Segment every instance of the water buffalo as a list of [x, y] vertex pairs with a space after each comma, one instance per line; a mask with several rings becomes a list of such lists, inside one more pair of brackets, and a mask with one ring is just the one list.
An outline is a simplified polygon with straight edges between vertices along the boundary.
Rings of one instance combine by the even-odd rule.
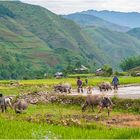
[[92, 108], [93, 112], [94, 111], [94, 107], [95, 105], [99, 105], [100, 108], [98, 112], [99, 113], [104, 109], [102, 108], [107, 108], [108, 110], [108, 117], [110, 114], [110, 112], [112, 108], [113, 103], [112, 102], [110, 98], [108, 97], [102, 97], [98, 95], [93, 95], [95, 96], [91, 95], [88, 95], [85, 102], [82, 107], [82, 111], [85, 111], [88, 106]]
[[54, 86], [54, 90], [57, 91], [62, 92], [60, 93], [64, 92], [69, 93], [67, 92], [71, 93], [71, 84], [67, 83], [63, 83], [65, 84], [61, 84]]
[[87, 107], [91, 107], [94, 112], [94, 106], [99, 104], [99, 103], [101, 99], [101, 97], [97, 95], [88, 95], [86, 98], [86, 100], [84, 104], [82, 106], [82, 111], [85, 111]]
[[22, 113], [22, 111], [27, 109], [28, 105], [26, 101], [24, 99], [20, 99], [15, 103], [14, 104], [14, 108], [16, 113]]
[[105, 90], [103, 91], [108, 91], [109, 89], [112, 90], [111, 84], [108, 82], [104, 82], [100, 84], [99, 87], [100, 91]]
[[6, 97], [4, 98], [5, 102], [5, 108], [9, 107], [8, 106], [12, 108], [13, 108], [12, 105], [12, 103], [13, 97]]

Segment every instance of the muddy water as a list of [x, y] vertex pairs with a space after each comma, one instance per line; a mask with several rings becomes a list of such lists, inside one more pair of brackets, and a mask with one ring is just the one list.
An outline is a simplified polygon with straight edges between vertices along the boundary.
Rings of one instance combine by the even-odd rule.
[[124, 98], [140, 98], [140, 86], [133, 86], [129, 87], [125, 87], [119, 88], [118, 92], [118, 96]]
[[[98, 95], [103, 94], [105, 94], [112, 97], [113, 95], [114, 97], [114, 95], [119, 97], [122, 98], [129, 98], [136, 99], [140, 98], [140, 86], [132, 86], [128, 87], [120, 87], [117, 91], [111, 90], [113, 91], [104, 92], [100, 92], [98, 88], [96, 87], [95, 86], [92, 90], [92, 94], [96, 94], [94, 95], [100, 94]], [[83, 93], [79, 95], [83, 95], [86, 96], [87, 94], [87, 89], [84, 89], [84, 93]], [[75, 91], [73, 91], [72, 95], [77, 95], [79, 94]]]

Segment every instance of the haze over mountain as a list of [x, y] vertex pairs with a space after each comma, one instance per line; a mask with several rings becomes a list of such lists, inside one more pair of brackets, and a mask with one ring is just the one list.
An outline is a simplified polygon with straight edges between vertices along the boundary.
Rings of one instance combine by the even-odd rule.
[[101, 18], [112, 23], [117, 24], [123, 26], [127, 26], [131, 28], [133, 28], [140, 27], [140, 13], [136, 12], [127, 12], [129, 13], [121, 12], [109, 11], [105, 10], [101, 11], [91, 10], [87, 10], [89, 11], [85, 11], [81, 12], [81, 14], [92, 15], [96, 16], [97, 17]]
[[122, 26], [115, 24], [112, 23], [104, 20], [95, 16], [86, 14], [78, 13], [73, 13], [75, 14], [71, 14], [64, 16], [65, 18], [70, 19], [74, 21], [80, 25], [85, 27], [86, 26], [92, 26], [105, 28], [113, 31], [124, 32], [128, 31], [129, 29], [130, 31], [130, 28], [123, 26]]

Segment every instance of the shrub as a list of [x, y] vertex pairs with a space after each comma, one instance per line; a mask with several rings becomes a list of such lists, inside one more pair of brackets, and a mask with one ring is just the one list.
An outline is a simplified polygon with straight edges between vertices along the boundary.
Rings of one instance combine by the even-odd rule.
[[136, 77], [136, 75], [137, 73], [133, 71], [132, 73], [131, 71], [131, 76]]
[[114, 74], [114, 75], [121, 76], [128, 76], [130, 74], [127, 72], [120, 72], [116, 71]]
[[113, 72], [112, 68], [108, 65], [104, 65], [102, 69], [103, 69], [104, 73], [103, 72], [103, 76], [107, 76], [108, 77], [112, 75], [113, 73]]

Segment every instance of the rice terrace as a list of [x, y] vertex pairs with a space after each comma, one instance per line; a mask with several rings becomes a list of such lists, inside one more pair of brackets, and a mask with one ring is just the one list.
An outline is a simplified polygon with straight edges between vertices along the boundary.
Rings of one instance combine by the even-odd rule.
[[[72, 95], [68, 93], [57, 93], [53, 91], [53, 86], [62, 82], [69, 81], [73, 86], [73, 91], [76, 87], [75, 78], [65, 78], [63, 79], [52, 79], [36, 80], [2, 81], [0, 83], [0, 92], [7, 96], [12, 96], [18, 98], [22, 98], [26, 100], [29, 104], [28, 110], [20, 114], [15, 114], [14, 110], [9, 108], [6, 113], [0, 114], [1, 132], [1, 138], [13, 138], [11, 139], [20, 138], [36, 138], [43, 139], [47, 137], [50, 139], [57, 138], [55, 139], [64, 138], [125, 138], [140, 138], [140, 129], [139, 131], [140, 123], [140, 107], [139, 109], [140, 101], [137, 99], [119, 99], [114, 92], [112, 99], [114, 106], [112, 111], [110, 117], [107, 116], [107, 111], [106, 109], [96, 118], [98, 107], [95, 107], [95, 113], [89, 108], [84, 112], [81, 111], [81, 105], [85, 102], [85, 97], [80, 93], [76, 95]], [[93, 81], [95, 88], [98, 82], [101, 82], [105, 80], [109, 80], [111, 78], [97, 78], [95, 77], [88, 80], [91, 85]], [[139, 84], [139, 78], [129, 77], [125, 79], [129, 79], [129, 84]], [[123, 82], [124, 78], [122, 76], [120, 83]], [[93, 88], [93, 95], [95, 94]], [[105, 94], [101, 92], [100, 94]], [[85, 88], [86, 91], [86, 85]], [[71, 131], [71, 133], [68, 132]]]
[[140, 139], [140, 7], [140, 3], [136, 0], [87, 0], [4, 0], [0, 0], [0, 139]]

